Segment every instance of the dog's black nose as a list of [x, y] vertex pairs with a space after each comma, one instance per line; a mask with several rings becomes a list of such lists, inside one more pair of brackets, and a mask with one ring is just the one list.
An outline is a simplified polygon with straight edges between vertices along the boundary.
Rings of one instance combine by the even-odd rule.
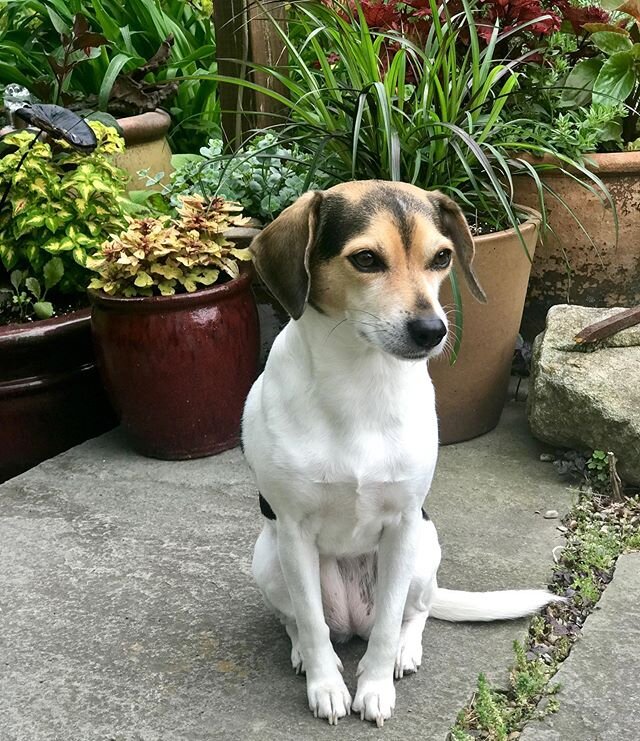
[[407, 324], [408, 331], [411, 338], [417, 345], [425, 349], [429, 349], [437, 346], [446, 334], [447, 330], [442, 320], [436, 316], [430, 316], [410, 320]]

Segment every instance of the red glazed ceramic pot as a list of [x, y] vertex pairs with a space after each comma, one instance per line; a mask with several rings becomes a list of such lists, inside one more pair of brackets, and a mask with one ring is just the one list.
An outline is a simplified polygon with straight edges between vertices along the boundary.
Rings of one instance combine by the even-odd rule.
[[103, 380], [124, 427], [136, 449], [145, 455], [170, 460], [195, 458], [215, 454], [239, 444], [241, 418], [244, 402], [257, 373], [258, 363], [259, 335], [256, 306], [251, 290], [251, 274], [248, 270], [236, 280], [189, 294], [133, 298], [114, 298], [98, 291], [88, 291], [93, 306], [92, 325], [97, 357]]
[[42, 461], [113, 427], [117, 423], [97, 372], [91, 338], [90, 313], [88, 309], [63, 316], [26, 324], [12, 324], [0, 328], [0, 482], [20, 473]]

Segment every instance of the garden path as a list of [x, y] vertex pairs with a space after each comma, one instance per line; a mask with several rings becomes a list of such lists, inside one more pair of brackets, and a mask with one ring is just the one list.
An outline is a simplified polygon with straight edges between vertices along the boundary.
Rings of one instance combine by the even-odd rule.
[[[432, 620], [426, 627], [424, 664], [419, 673], [399, 681], [396, 714], [381, 732], [352, 716], [341, 721], [337, 730], [313, 718], [306, 708], [304, 680], [291, 671], [285, 631], [264, 607], [250, 576], [251, 549], [261, 525], [256, 492], [239, 449], [197, 461], [165, 462], [143, 458], [131, 452], [118, 429], [71, 450], [0, 486], [0, 738], [4, 741], [90, 741], [97, 739], [156, 741], [196, 741], [214, 739], [342, 739], [444, 739], [458, 711], [472, 694], [479, 671], [501, 682], [512, 659], [512, 641], [525, 633], [526, 621], [481, 625], [454, 625]], [[552, 570], [552, 548], [562, 542], [555, 520], [544, 519], [540, 512], [569, 509], [570, 495], [550, 464], [539, 462], [540, 450], [527, 431], [523, 404], [510, 403], [497, 430], [476, 440], [442, 449], [436, 480], [426, 504], [444, 545], [440, 584], [465, 589], [544, 586]], [[356, 666], [365, 644], [354, 642], [340, 648], [348, 685], [354, 689]]]

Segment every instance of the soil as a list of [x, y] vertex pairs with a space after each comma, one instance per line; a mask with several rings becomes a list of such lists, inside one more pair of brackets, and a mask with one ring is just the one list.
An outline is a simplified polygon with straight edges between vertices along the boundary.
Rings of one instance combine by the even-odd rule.
[[[89, 306], [89, 302], [86, 295], [80, 295], [76, 296], [62, 296], [57, 300], [53, 300], [54, 310], [54, 317], [64, 316]], [[21, 320], [14, 307], [11, 302], [0, 302], [0, 326], [5, 326], [13, 324], [33, 324], [42, 321], [33, 316]]]

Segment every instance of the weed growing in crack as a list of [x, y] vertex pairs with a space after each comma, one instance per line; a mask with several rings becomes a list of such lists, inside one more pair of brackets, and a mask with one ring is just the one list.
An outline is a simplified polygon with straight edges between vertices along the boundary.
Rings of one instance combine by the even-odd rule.
[[557, 710], [559, 701], [554, 697], [560, 686], [550, 681], [579, 635], [585, 620], [613, 576], [616, 560], [623, 552], [640, 549], [640, 495], [625, 495], [620, 493], [614, 458], [597, 450], [591, 457], [577, 455], [563, 459], [582, 476], [585, 483], [577, 490], [577, 501], [560, 528], [567, 540], [552, 575], [550, 589], [567, 598], [567, 602], [550, 604], [542, 614], [532, 618], [524, 644], [514, 642], [515, 661], [510, 671], [507, 690], [492, 687], [482, 673], [479, 677], [476, 690], [468, 705], [460, 713], [449, 735], [450, 741], [513, 741], [518, 738], [525, 724]]

